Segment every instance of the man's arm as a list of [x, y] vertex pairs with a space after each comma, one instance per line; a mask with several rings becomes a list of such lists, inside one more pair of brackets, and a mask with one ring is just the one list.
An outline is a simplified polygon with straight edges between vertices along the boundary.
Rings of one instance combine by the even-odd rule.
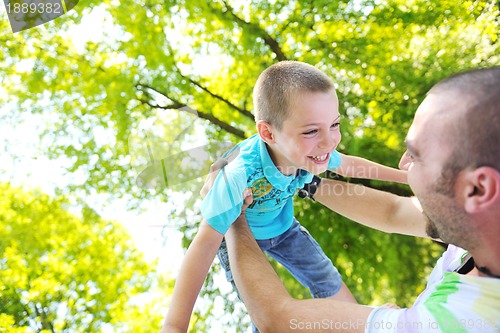
[[262, 333], [274, 333], [298, 331], [319, 332], [364, 332], [367, 319], [373, 308], [352, 303], [347, 303], [326, 299], [295, 300], [290, 296], [279, 278], [257, 244], [247, 224], [245, 216], [242, 214], [226, 233], [226, 239], [233, 276], [241, 296], [253, 321]]
[[342, 163], [339, 168], [334, 171], [345, 177], [358, 178], [371, 179], [397, 182], [407, 184], [407, 171], [397, 169], [382, 165], [366, 159], [356, 156], [341, 154], [342, 159]]
[[193, 307], [215, 256], [222, 240], [223, 235], [215, 230], [203, 219], [198, 232], [188, 249], [183, 260], [176, 282], [172, 298], [166, 318], [162, 329], [160, 333], [183, 333], [187, 332]]
[[322, 179], [320, 183], [317, 191], [314, 195], [314, 199], [336, 212], [350, 219], [366, 226], [380, 230], [389, 233], [395, 233], [423, 237], [428, 237], [425, 231], [426, 227], [426, 219], [422, 213], [420, 205], [418, 201], [415, 197], [403, 197], [390, 193], [370, 188], [362, 185], [327, 179]]

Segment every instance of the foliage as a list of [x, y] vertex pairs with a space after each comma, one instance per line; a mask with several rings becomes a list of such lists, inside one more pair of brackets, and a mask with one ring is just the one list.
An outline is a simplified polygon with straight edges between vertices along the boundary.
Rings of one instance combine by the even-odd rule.
[[158, 311], [147, 313], [145, 308], [134, 306], [133, 300], [151, 288], [153, 279], [151, 267], [144, 260], [142, 254], [135, 249], [129, 236], [122, 226], [116, 223], [102, 220], [92, 210], [84, 210], [81, 219], [66, 211], [67, 202], [63, 199], [52, 199], [41, 193], [23, 191], [1, 183], [0, 188], [0, 269], [2, 273], [0, 284], [0, 331], [5, 328], [9, 332], [24, 332], [21, 327], [29, 327], [39, 332], [102, 332], [104, 328], [113, 328], [115, 332], [130, 332], [129, 327], [136, 327], [135, 322], [147, 314], [150, 321], [141, 324], [149, 332], [159, 328], [161, 315]]
[[[10, 333], [26, 333], [27, 331], [27, 327], [14, 327], [15, 321], [13, 317], [13, 316], [2, 313], [1, 315], [0, 313], [0, 330], [1, 332]], [[42, 331], [40, 332], [44, 333], [47, 331]]]
[[[236, 1], [146, 0], [121, 2], [108, 0], [81, 3], [70, 13], [49, 24], [8, 37], [1, 35], [0, 52], [5, 58], [0, 65], [1, 98], [17, 111], [3, 117], [2, 121], [15, 125], [22, 118], [40, 116], [41, 148], [53, 158], [65, 158], [69, 175], [80, 174], [68, 187], [60, 188], [60, 193], [81, 198], [86, 194], [107, 193], [111, 198], [128, 197], [131, 206], [139, 207], [144, 200], [157, 200], [172, 203], [168, 224], [185, 233], [184, 246], [191, 241], [200, 218], [197, 209], [200, 181], [184, 181], [163, 190], [142, 188], [137, 185], [136, 176], [153, 162], [148, 159], [146, 133], [164, 143], [154, 154], [154, 160], [170, 158], [170, 171], [182, 173], [191, 166], [174, 157], [193, 145], [203, 145], [203, 149], [215, 153], [222, 142], [237, 142], [255, 131], [252, 116], [252, 87], [260, 72], [273, 63], [287, 59], [305, 61], [323, 70], [335, 80], [341, 105], [343, 138], [339, 149], [345, 153], [362, 156], [393, 167], [404, 149], [403, 140], [417, 106], [431, 85], [449, 74], [470, 68], [500, 64], [499, 23], [499, 5], [489, 1], [366, 0], [264, 1]], [[360, 301], [369, 302], [393, 301], [401, 305], [409, 304], [422, 286], [430, 266], [439, 253], [438, 248], [425, 241], [371, 231], [346, 221], [318, 206], [300, 200], [296, 205], [297, 215], [336, 263]], [[88, 34], [83, 44], [76, 42], [74, 27], [92, 17], [101, 21], [101, 29]], [[407, 188], [371, 182], [375, 186], [406, 195], [411, 194]], [[292, 280], [283, 273], [284, 280], [297, 296], [308, 297]], [[205, 294], [213, 298], [210, 279]]]

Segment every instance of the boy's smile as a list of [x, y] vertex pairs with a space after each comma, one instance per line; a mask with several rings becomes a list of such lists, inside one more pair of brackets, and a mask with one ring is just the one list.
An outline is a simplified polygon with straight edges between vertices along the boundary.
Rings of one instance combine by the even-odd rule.
[[320, 156], [309, 156], [312, 160], [319, 164], [321, 164], [325, 162], [328, 162], [328, 159], [330, 155], [330, 153], [327, 153], [327, 154]]
[[331, 153], [337, 146], [341, 138], [339, 127], [340, 116], [338, 110], [338, 100], [334, 90], [326, 92], [306, 92], [298, 93], [290, 102], [291, 108], [289, 118], [284, 121], [281, 130], [277, 130], [274, 126], [266, 123], [264, 131], [262, 125], [258, 125], [261, 136], [268, 145], [270, 155], [277, 168], [285, 175], [291, 175], [296, 173], [299, 168], [315, 174], [326, 172]]

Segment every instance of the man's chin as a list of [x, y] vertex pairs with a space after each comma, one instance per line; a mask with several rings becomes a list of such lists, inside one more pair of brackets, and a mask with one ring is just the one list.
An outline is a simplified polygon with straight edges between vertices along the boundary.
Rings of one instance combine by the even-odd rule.
[[427, 221], [426, 228], [426, 232], [428, 236], [434, 239], [439, 239], [440, 237], [440, 236], [435, 224], [433, 222], [427, 215], [426, 217]]

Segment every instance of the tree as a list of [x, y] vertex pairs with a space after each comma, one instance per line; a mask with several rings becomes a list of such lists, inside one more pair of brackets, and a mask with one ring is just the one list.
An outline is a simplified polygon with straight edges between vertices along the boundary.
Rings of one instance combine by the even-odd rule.
[[[165, 1], [150, 0], [134, 2], [86, 2], [87, 7], [77, 6], [76, 11], [47, 25], [46, 29], [36, 28], [5, 39], [1, 47], [6, 59], [0, 66], [3, 88], [16, 111], [3, 120], [13, 123], [25, 112], [39, 116], [44, 134], [40, 144], [51, 157], [67, 157], [69, 173], [84, 174], [85, 180], [60, 190], [65, 194], [75, 193], [81, 197], [98, 192], [130, 198], [131, 206], [140, 206], [143, 199], [172, 202], [168, 223], [185, 233], [185, 247], [190, 242], [200, 219], [197, 209], [199, 182], [179, 182], [163, 191], [142, 189], [136, 182], [137, 175], [150, 165], [183, 174], [188, 167], [207, 168], [182, 162], [180, 153], [200, 140], [208, 152], [216, 151], [223, 142], [236, 142], [256, 131], [252, 116], [252, 87], [260, 72], [273, 63], [285, 59], [305, 61], [323, 70], [335, 80], [341, 105], [343, 138], [339, 149], [345, 153], [362, 156], [387, 165], [395, 166], [404, 148], [403, 140], [417, 106], [431, 85], [449, 74], [470, 68], [499, 64], [499, 13], [497, 4], [487, 1], [364, 0], [266, 1]], [[338, 266], [358, 299], [368, 302], [396, 300], [399, 305], [409, 305], [423, 284], [423, 278], [440, 250], [425, 241], [370, 231], [339, 218], [317, 205], [302, 201], [296, 204], [297, 214]], [[102, 30], [82, 45], [73, 42], [70, 27], [85, 21], [92, 13], [103, 13]], [[375, 186], [406, 195], [411, 194], [407, 188], [371, 182]], [[284, 274], [284, 280], [298, 298], [307, 296]], [[157, 161], [171, 160], [168, 168]]]
[[0, 327], [4, 332], [9, 333], [26, 333], [27, 331], [27, 327], [14, 327], [15, 321], [13, 317], [14, 316], [3, 314], [4, 313], [0, 314]]
[[[128, 137], [138, 136], [145, 141], [139, 126], [155, 118], [165, 129], [162, 138], [169, 143], [172, 153], [180, 151], [187, 138], [176, 138], [182, 126], [190, 125], [185, 134], [194, 135], [195, 124], [205, 127], [210, 141], [240, 140], [255, 131], [251, 111], [251, 91], [258, 74], [275, 61], [287, 59], [306, 61], [317, 66], [334, 78], [337, 84], [344, 114], [342, 150], [384, 161], [395, 161], [400, 152], [403, 136], [415, 109], [429, 87], [440, 78], [459, 70], [498, 63], [498, 8], [487, 1], [462, 2], [448, 1], [432, 2], [422, 1], [387, 1], [377, 4], [371, 1], [314, 1], [278, 1], [273, 4], [263, 1], [233, 4], [226, 1], [195, 1], [135, 2], [118, 6], [105, 2], [97, 7], [92, 1], [77, 11], [48, 25], [49, 29], [36, 28], [7, 39], [2, 48], [6, 58], [2, 65], [4, 90], [18, 102], [18, 109], [46, 116], [53, 114], [45, 128], [45, 143], [52, 156], [66, 155], [75, 160], [69, 170], [83, 172], [89, 180], [72, 188], [120, 193], [138, 193], [129, 165]], [[63, 33], [74, 23], [84, 21], [91, 11], [109, 13], [105, 18], [100, 38], [91, 39], [82, 46], [71, 41], [72, 34]], [[384, 143], [386, 148], [373, 149], [373, 142]], [[187, 112], [186, 107], [197, 112], [198, 118]]]
[[137, 327], [139, 322], [143, 329], [133, 332], [151, 332], [159, 327], [162, 314], [158, 311], [144, 312], [152, 309], [153, 302], [145, 308], [134, 306], [133, 299], [151, 289], [155, 280], [152, 267], [144, 261], [143, 255], [134, 246], [130, 237], [120, 224], [103, 220], [89, 209], [83, 210], [81, 218], [71, 214], [65, 209], [68, 203], [62, 198], [54, 199], [37, 192], [25, 192], [6, 184], [0, 184], [0, 269], [2, 273], [0, 284], [0, 330], [23, 332], [22, 327], [29, 327], [37, 332], [101, 332], [105, 327], [113, 328], [115, 332], [130, 332], [130, 327]]

